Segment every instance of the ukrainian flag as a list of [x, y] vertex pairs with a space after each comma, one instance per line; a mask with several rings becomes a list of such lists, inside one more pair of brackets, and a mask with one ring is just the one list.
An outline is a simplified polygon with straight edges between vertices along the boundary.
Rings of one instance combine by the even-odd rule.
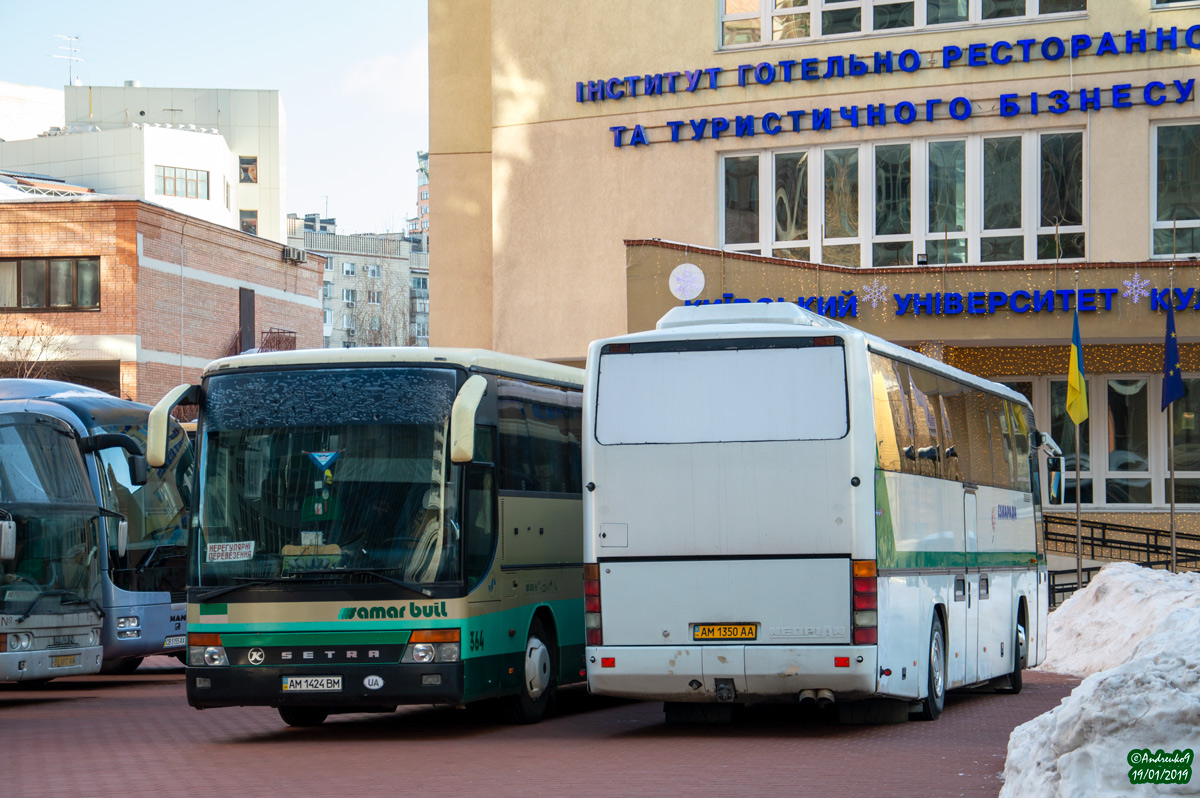
[[1076, 307], [1074, 318], [1074, 327], [1070, 353], [1070, 361], [1068, 375], [1068, 385], [1066, 406], [1067, 412], [1073, 423], [1077, 426], [1081, 425], [1088, 417], [1088, 407], [1087, 390], [1082, 355], [1082, 348], [1078, 320], [1078, 311]]

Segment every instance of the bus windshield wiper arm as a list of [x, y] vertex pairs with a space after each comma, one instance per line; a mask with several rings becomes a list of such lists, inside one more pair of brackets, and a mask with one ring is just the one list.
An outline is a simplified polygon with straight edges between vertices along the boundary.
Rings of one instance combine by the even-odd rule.
[[59, 589], [41, 591], [27, 609], [16, 621], [16, 623], [21, 623], [28, 619], [44, 597], [49, 596], [74, 596], [78, 599], [78, 595], [72, 591]]
[[344, 569], [331, 569], [309, 570], [298, 572], [297, 577], [309, 574], [320, 575], [357, 574], [367, 574], [372, 575], [391, 583], [401, 586], [429, 597], [433, 596], [432, 591], [418, 584], [390, 576], [378, 569], [366, 568], [348, 568]]
[[267, 585], [288, 580], [278, 577], [255, 579], [238, 584], [219, 587], [208, 591], [195, 597], [198, 602], [202, 603], [218, 596], [226, 594], [246, 587]]
[[73, 592], [66, 591], [75, 597], [68, 601], [60, 602], [64, 604], [81, 603], [86, 603], [97, 612], [100, 618], [105, 618], [106, 614], [98, 602], [92, 598], [84, 598]]

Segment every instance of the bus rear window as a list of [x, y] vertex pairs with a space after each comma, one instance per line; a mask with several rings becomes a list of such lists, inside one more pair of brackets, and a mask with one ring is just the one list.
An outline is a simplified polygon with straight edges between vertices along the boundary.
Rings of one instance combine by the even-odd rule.
[[717, 348], [690, 347], [683, 351], [641, 351], [635, 346], [630, 353], [606, 353], [601, 356], [598, 381], [595, 437], [601, 445], [703, 443], [841, 439], [849, 430], [844, 349], [840, 346], [811, 346], [808, 339], [797, 339], [796, 343], [736, 348], [728, 342], [704, 342]]

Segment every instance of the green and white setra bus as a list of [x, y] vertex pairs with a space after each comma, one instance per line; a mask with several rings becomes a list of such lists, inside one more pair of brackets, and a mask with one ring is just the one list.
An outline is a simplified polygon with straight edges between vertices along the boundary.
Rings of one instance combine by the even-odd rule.
[[147, 457], [152, 464], [164, 455], [167, 416], [176, 403], [199, 403], [197, 504], [190, 533], [187, 694], [193, 707], [271, 705], [291, 725], [318, 725], [331, 713], [393, 710], [399, 704], [455, 704], [500, 697], [508, 720], [533, 723], [541, 718], [558, 684], [583, 679], [581, 370], [479, 350], [424, 348], [367, 348], [244, 355], [215, 361], [206, 368], [201, 386], [181, 386], [166, 395], [152, 413]]
[[792, 305], [735, 304], [672, 309], [655, 330], [594, 342], [589, 350], [584, 416], [586, 654], [589, 686], [594, 693], [664, 701], [668, 719], [720, 718], [745, 702], [835, 703], [846, 720], [898, 720], [914, 711], [931, 720], [941, 713], [946, 689], [984, 684], [1015, 692], [1021, 688], [1022, 670], [1044, 658], [1048, 587], [1041, 533], [1038, 450], [1058, 448], [1035, 430], [1031, 405], [1021, 394]]

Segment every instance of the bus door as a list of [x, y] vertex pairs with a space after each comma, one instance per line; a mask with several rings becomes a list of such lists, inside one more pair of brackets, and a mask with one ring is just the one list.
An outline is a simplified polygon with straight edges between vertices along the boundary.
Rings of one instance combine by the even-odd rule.
[[975, 562], [978, 549], [978, 500], [975, 486], [964, 484], [963, 507], [964, 539], [964, 567], [955, 571], [949, 638], [951, 645], [948, 653], [950, 682], [952, 686], [970, 684], [976, 680], [976, 651], [978, 644], [978, 571], [972, 572], [971, 565]]

